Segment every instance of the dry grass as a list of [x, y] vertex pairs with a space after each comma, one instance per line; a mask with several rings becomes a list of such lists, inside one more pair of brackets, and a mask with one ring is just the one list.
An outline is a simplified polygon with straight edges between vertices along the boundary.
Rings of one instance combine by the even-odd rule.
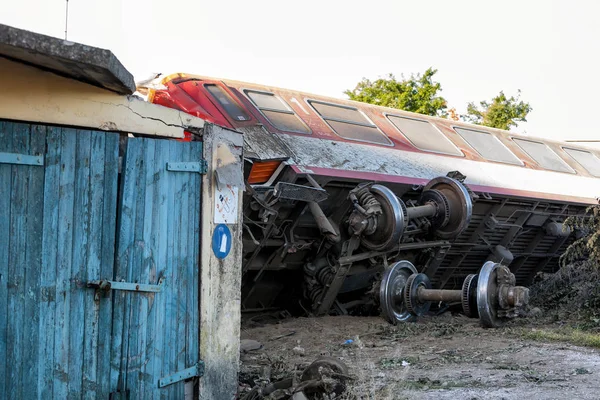
[[600, 334], [583, 331], [579, 329], [570, 327], [564, 327], [555, 329], [550, 328], [538, 329], [532, 329], [528, 330], [523, 328], [519, 334], [522, 337], [526, 339], [542, 341], [555, 341], [573, 344], [574, 345], [598, 348], [600, 349]]

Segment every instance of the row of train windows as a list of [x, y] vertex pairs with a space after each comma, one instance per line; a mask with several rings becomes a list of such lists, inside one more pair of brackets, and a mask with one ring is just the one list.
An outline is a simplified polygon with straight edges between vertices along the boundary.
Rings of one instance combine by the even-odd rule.
[[[390, 139], [356, 107], [338, 105], [314, 100], [307, 101], [336, 134], [345, 139], [384, 145], [392, 145]], [[390, 122], [417, 148], [424, 151], [459, 156], [464, 154], [440, 131], [427, 121], [392, 115], [386, 115]], [[312, 132], [287, 104], [287, 103], [272, 93], [252, 90], [244, 90], [246, 95], [268, 121], [276, 128], [283, 131], [306, 134]], [[516, 165], [523, 165], [522, 161], [493, 135], [486, 132], [458, 127], [454, 127], [455, 131], [474, 149], [487, 160]], [[555, 152], [544, 143], [512, 137], [512, 140], [544, 169], [568, 173], [576, 173]], [[219, 85], [207, 84], [206, 88], [224, 108], [226, 112], [236, 120], [245, 121], [250, 119], [246, 112]], [[600, 159], [590, 152], [576, 149], [564, 148], [562, 149], [591, 174], [600, 178]]]

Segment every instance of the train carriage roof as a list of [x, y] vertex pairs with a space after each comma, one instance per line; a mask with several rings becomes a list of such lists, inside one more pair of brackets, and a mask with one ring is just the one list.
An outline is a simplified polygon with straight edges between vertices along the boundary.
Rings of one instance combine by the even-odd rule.
[[[187, 74], [174, 74], [159, 78], [141, 89], [148, 89], [149, 99], [154, 102], [156, 94], [163, 95], [178, 86], [185, 91], [185, 98], [177, 97], [172, 105], [193, 113], [206, 113], [209, 119], [220, 113], [225, 115], [221, 122], [243, 131], [252, 132], [252, 128], [261, 125], [293, 151], [299, 166], [337, 170], [343, 175], [352, 172], [372, 173], [386, 175], [407, 175], [412, 178], [429, 179], [431, 173], [423, 174], [423, 165], [436, 166], [428, 172], [442, 168], [460, 167], [470, 179], [470, 184], [492, 189], [498, 185], [504, 190], [515, 190], [528, 197], [532, 191], [575, 202], [596, 203], [596, 197], [600, 195], [600, 156], [595, 150], [581, 146], [472, 124], [344, 99], [339, 99], [265, 85]], [[342, 148], [356, 156], [351, 161], [334, 156], [318, 159], [311, 155], [331, 152]], [[403, 161], [397, 160], [395, 151], [401, 151]], [[208, 94], [202, 96], [198, 90], [201, 85]], [[414, 175], [416, 170], [421, 171], [421, 176]], [[408, 160], [415, 165], [407, 168]], [[195, 105], [182, 104], [190, 100]], [[382, 178], [373, 174], [371, 178]], [[370, 166], [365, 160], [372, 160]]]

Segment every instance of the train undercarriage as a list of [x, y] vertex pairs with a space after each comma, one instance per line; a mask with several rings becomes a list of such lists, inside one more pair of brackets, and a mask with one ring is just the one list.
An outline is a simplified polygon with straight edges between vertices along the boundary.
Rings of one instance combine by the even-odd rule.
[[527, 286], [539, 272], [557, 270], [559, 257], [577, 234], [562, 226], [565, 217], [585, 212], [584, 206], [472, 192], [464, 183], [465, 177], [456, 170], [431, 180], [425, 185], [416, 185], [352, 181], [299, 173], [288, 167], [283, 167], [275, 180], [262, 185], [247, 185], [244, 200], [242, 311], [248, 313], [283, 309], [294, 315], [355, 314], [380, 314], [391, 323], [410, 321], [431, 311], [454, 307], [470, 317], [479, 318], [484, 327], [500, 326], [504, 320], [526, 314], [528, 299]]

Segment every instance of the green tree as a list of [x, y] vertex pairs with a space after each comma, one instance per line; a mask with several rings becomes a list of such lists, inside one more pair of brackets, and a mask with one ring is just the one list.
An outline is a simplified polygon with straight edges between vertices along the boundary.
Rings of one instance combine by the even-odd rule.
[[516, 98], [512, 96], [508, 99], [502, 90], [491, 102], [485, 101], [479, 102], [479, 107], [472, 102], [468, 104], [466, 115], [462, 117], [465, 121], [480, 125], [506, 130], [508, 130], [513, 126], [517, 126], [519, 122], [526, 122], [526, 117], [532, 109], [529, 103], [520, 100], [520, 89]]
[[390, 73], [387, 77], [378, 79], [374, 81], [365, 78], [356, 85], [354, 90], [346, 90], [344, 93], [352, 100], [388, 107], [400, 109], [417, 113], [428, 115], [446, 117], [447, 101], [437, 93], [441, 91], [441, 83], [433, 81], [433, 76], [437, 73], [437, 69], [428, 68], [423, 74], [411, 75], [409, 79], [396, 80], [395, 76]]

